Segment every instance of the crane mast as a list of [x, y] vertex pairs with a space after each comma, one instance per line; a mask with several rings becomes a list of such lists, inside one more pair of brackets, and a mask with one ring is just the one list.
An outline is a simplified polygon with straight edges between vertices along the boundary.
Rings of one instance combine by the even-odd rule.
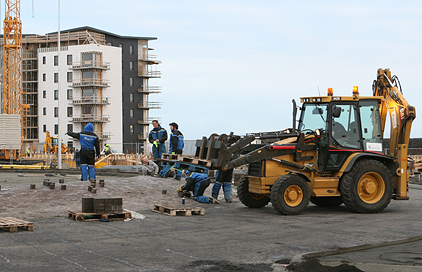
[[21, 143], [23, 135], [22, 108], [22, 25], [20, 17], [20, 0], [5, 0], [5, 16], [3, 28], [4, 31], [3, 38], [3, 114], [16, 114], [21, 116]]

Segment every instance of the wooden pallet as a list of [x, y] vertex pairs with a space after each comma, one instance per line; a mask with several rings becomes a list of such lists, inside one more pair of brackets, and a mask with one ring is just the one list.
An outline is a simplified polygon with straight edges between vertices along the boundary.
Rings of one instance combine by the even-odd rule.
[[172, 208], [160, 205], [155, 204], [154, 207], [153, 212], [155, 212], [171, 216], [181, 215], [185, 216], [198, 215], [205, 215], [205, 209], [203, 208]]
[[4, 218], [0, 218], [0, 229], [5, 230], [11, 232], [17, 232], [19, 227], [20, 228], [25, 229], [29, 231], [34, 231], [34, 223], [15, 218], [11, 217], [6, 217]]
[[178, 155], [180, 156], [176, 159], [179, 161], [187, 163], [201, 166], [206, 167], [210, 167], [212, 162], [211, 161], [197, 158], [193, 157], [185, 156]]
[[185, 155], [177, 154], [162, 154], [162, 156], [161, 160], [164, 161], [168, 162], [173, 161], [177, 161], [192, 164], [205, 167], [210, 167], [212, 163], [210, 160], [201, 159], [199, 158]]
[[68, 218], [70, 218], [76, 221], [97, 221], [102, 219], [117, 220], [124, 220], [132, 217], [130, 212], [125, 212], [113, 214], [90, 213], [76, 212], [68, 211]]

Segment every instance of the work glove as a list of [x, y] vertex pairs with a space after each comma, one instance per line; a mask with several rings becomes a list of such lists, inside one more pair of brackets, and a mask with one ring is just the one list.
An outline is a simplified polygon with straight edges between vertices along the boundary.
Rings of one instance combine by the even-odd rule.
[[68, 132], [66, 132], [65, 135], [68, 135]]
[[182, 192], [182, 191], [181, 187], [177, 189], [177, 192]]
[[157, 149], [158, 147], [157, 141], [153, 141], [155, 142], [152, 144], [154, 144]]
[[174, 155], [176, 153], [174, 152], [170, 153]]

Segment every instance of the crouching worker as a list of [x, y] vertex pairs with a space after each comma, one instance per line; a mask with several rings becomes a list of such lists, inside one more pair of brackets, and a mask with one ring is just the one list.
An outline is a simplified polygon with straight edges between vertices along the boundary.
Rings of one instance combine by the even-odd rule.
[[141, 167], [141, 171], [143, 175], [158, 175], [159, 169], [159, 168], [156, 163], [155, 163], [147, 158], [148, 157], [143, 157], [141, 161], [142, 163]]
[[185, 185], [184, 185], [177, 190], [178, 192], [187, 191], [192, 191], [194, 200], [195, 200], [202, 203], [210, 203], [208, 204], [214, 203], [218, 204], [219, 202], [213, 197], [212, 196], [208, 197], [203, 196], [205, 189], [209, 186], [210, 182], [208, 175], [201, 173], [191, 172], [186, 170], [185, 172], [186, 176], [186, 181]]

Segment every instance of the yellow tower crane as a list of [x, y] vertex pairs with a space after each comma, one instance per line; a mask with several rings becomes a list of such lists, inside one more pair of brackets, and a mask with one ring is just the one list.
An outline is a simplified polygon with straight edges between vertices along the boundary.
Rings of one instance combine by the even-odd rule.
[[[21, 134], [21, 147], [23, 140], [23, 114], [24, 116], [22, 101], [22, 25], [20, 17], [20, 0], [5, 0], [5, 16], [3, 28], [4, 32], [3, 37], [3, 79], [2, 77], [3, 85], [3, 114], [15, 114], [20, 116]], [[13, 150], [15, 159], [17, 156], [17, 150]]]

